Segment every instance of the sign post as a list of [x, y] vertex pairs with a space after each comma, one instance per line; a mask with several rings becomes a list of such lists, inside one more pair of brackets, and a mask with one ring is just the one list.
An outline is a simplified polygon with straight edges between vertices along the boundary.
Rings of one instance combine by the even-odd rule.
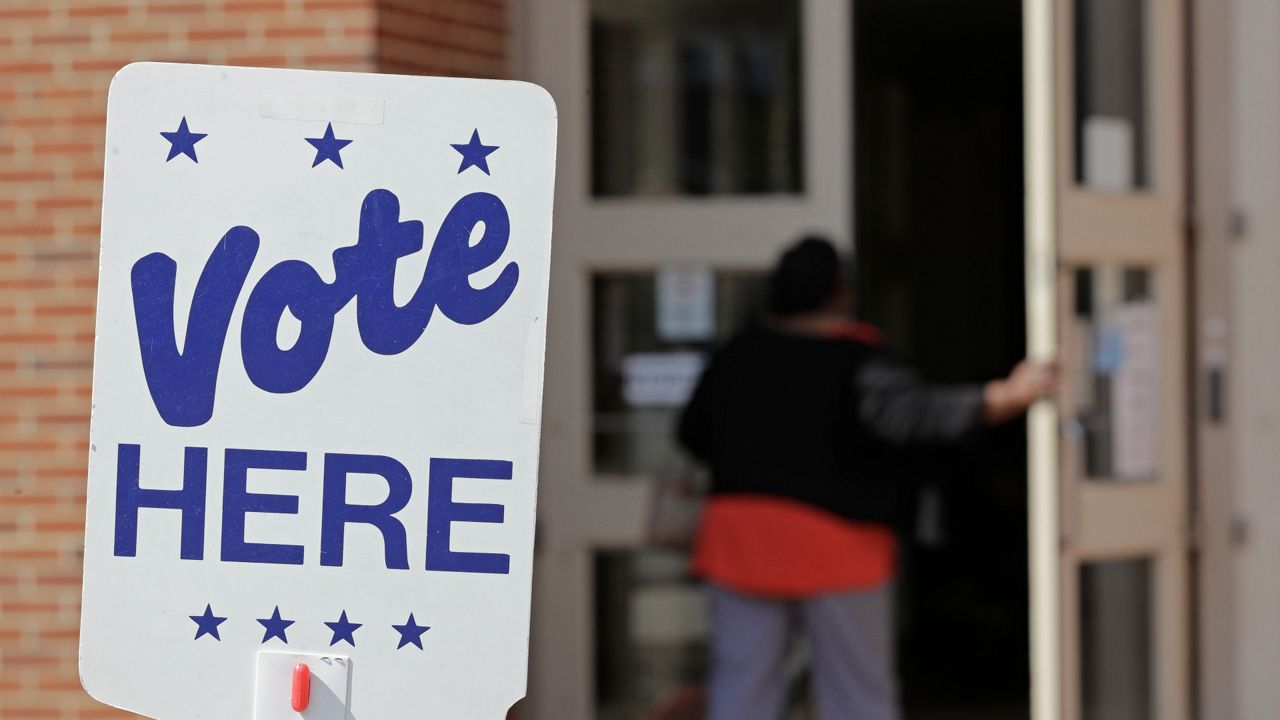
[[204, 718], [343, 720], [500, 718], [525, 693], [555, 154], [556, 108], [543, 90], [525, 83], [139, 63], [123, 69], [113, 81], [109, 99], [79, 671], [86, 690], [102, 702], [161, 720]]

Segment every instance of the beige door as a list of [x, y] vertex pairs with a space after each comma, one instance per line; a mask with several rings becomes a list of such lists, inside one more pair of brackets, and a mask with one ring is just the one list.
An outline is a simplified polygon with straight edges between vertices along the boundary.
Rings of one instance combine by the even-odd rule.
[[1029, 310], [1033, 350], [1056, 350], [1064, 365], [1064, 388], [1055, 415], [1042, 408], [1032, 422], [1032, 538], [1034, 695], [1037, 720], [1180, 720], [1189, 716], [1188, 501], [1187, 326], [1183, 6], [1179, 0], [1027, 0], [1027, 33]]

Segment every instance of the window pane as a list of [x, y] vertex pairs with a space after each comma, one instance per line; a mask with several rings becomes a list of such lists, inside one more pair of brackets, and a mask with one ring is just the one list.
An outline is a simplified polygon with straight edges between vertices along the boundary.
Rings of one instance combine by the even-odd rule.
[[591, 27], [592, 186], [595, 195], [697, 195], [801, 192], [800, 0], [593, 0]]
[[593, 457], [597, 474], [657, 475], [679, 471], [682, 456], [674, 440], [675, 424], [712, 347], [752, 320], [763, 299], [765, 280], [762, 272], [717, 272], [701, 267], [674, 267], [654, 272], [604, 273], [595, 276], [592, 283], [593, 335]]
[[1152, 717], [1152, 561], [1145, 559], [1086, 564], [1081, 568], [1080, 585], [1082, 716], [1084, 720], [1144, 720]]
[[1124, 192], [1148, 186], [1150, 177], [1149, 126], [1146, 48], [1146, 0], [1077, 0], [1075, 29], [1076, 111], [1075, 125], [1077, 166], [1076, 180], [1084, 186], [1097, 191]]
[[1083, 438], [1085, 476], [1092, 480], [1136, 481], [1153, 480], [1158, 476], [1161, 444], [1160, 399], [1161, 360], [1160, 355], [1159, 309], [1154, 293], [1154, 275], [1150, 268], [1135, 266], [1086, 266], [1075, 269], [1073, 316], [1069, 330], [1076, 335], [1071, 344], [1079, 354], [1066, 365], [1079, 371], [1072, 384], [1078, 391], [1072, 410]]
[[596, 717], [602, 720], [645, 720], [654, 716], [650, 713], [658, 706], [698, 706], [700, 695], [696, 689], [705, 681], [709, 638], [705, 598], [700, 585], [687, 577], [687, 557], [683, 552], [645, 551], [599, 551], [595, 557]]

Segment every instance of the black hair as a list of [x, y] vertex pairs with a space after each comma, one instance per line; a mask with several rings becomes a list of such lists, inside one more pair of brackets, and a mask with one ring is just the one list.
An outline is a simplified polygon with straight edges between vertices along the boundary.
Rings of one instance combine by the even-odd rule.
[[802, 238], [784, 252], [773, 271], [770, 288], [769, 309], [772, 313], [785, 316], [796, 315], [817, 310], [830, 300], [837, 291], [841, 276], [841, 263], [838, 253], [830, 240], [821, 236], [809, 235]]

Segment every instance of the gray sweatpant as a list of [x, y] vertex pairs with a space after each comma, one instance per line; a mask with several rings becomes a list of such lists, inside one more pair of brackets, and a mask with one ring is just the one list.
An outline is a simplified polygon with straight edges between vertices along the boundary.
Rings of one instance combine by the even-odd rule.
[[783, 714], [788, 681], [784, 666], [794, 625], [801, 624], [810, 648], [812, 691], [821, 720], [895, 720], [898, 716], [896, 684], [893, 665], [892, 596], [890, 586], [818, 596], [810, 599], [788, 601], [745, 595], [711, 584], [712, 654], [708, 720], [780, 720]]

